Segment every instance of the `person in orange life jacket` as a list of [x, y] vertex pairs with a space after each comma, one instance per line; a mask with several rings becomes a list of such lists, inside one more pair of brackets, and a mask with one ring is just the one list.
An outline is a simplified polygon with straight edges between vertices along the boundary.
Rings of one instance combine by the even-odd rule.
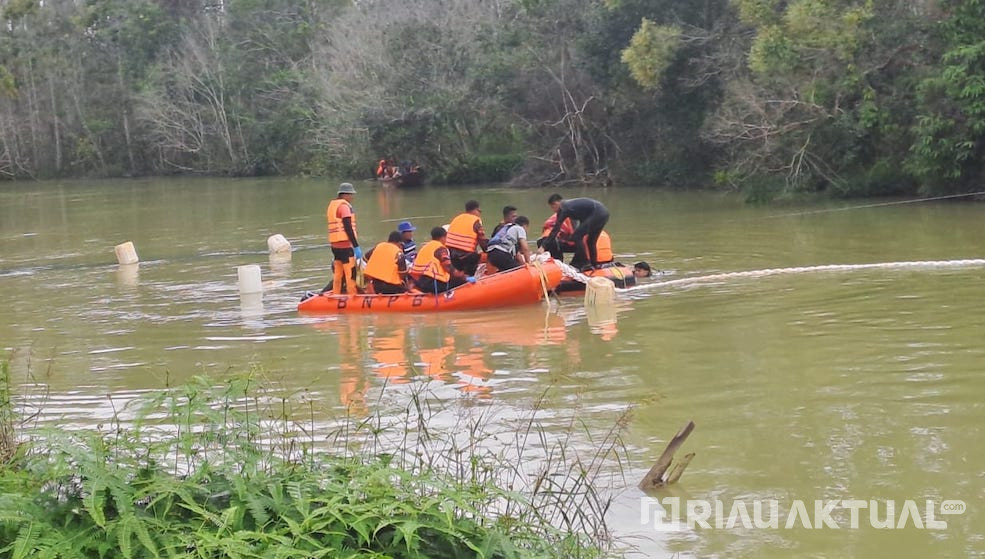
[[480, 254], [476, 252], [477, 246], [484, 251], [488, 245], [481, 219], [481, 211], [478, 201], [470, 200], [465, 204], [465, 212], [457, 216], [451, 221], [447, 233], [446, 245], [449, 251], [452, 264], [459, 270], [470, 276], [474, 275], [480, 261]]
[[568, 200], [560, 200], [558, 204], [557, 219], [543, 246], [548, 247], [555, 244], [561, 225], [566, 218], [579, 222], [571, 238], [575, 243], [575, 261], [584, 262], [587, 255], [587, 264], [593, 267], [599, 267], [596, 244], [601, 233], [609, 218], [609, 213], [606, 207], [599, 201], [589, 198], [577, 198]]
[[571, 240], [571, 236], [575, 231], [570, 219], [566, 219], [563, 221], [555, 243], [545, 243], [557, 220], [557, 212], [563, 199], [560, 195], [555, 193], [549, 197], [548, 204], [554, 213], [543, 223], [541, 238], [537, 240], [537, 247], [548, 251], [555, 260], [563, 261], [564, 252], [571, 253], [575, 253], [575, 243]]
[[387, 241], [380, 243], [366, 253], [368, 262], [363, 274], [371, 280], [375, 293], [380, 294], [397, 294], [406, 292], [406, 275], [408, 270], [401, 245], [401, 235], [398, 231], [394, 231], [389, 234]]
[[378, 164], [376, 172], [376, 176], [382, 178], [386, 175], [388, 169], [386, 159], [381, 159]]
[[611, 239], [607, 232], [603, 230], [600, 234], [596, 243], [596, 248], [598, 264], [602, 266], [613, 263], [614, 261], [614, 255], [612, 250]]
[[362, 250], [358, 245], [355, 214], [351, 201], [356, 193], [354, 186], [350, 183], [342, 183], [338, 190], [338, 197], [329, 203], [326, 213], [328, 224], [328, 236], [334, 258], [332, 292], [337, 295], [344, 293], [351, 294], [357, 293], [354, 278], [355, 267], [357, 260], [362, 258]]
[[503, 220], [493, 228], [491, 239], [493, 237], [506, 225], [514, 223], [517, 216], [517, 208], [511, 205], [508, 205], [503, 208]]
[[403, 221], [398, 226], [397, 231], [401, 233], [401, 244], [405, 260], [407, 261], [408, 266], [412, 265], [417, 253], [417, 246], [412, 233], [417, 230], [410, 221]]
[[448, 234], [443, 227], [436, 227], [431, 230], [431, 240], [423, 245], [419, 251], [410, 272], [411, 277], [415, 282], [418, 289], [425, 293], [441, 293], [465, 283], [475, 283], [476, 279], [472, 276], [467, 276], [452, 266], [449, 250], [445, 245]]
[[487, 252], [489, 262], [501, 271], [505, 271], [522, 266], [530, 261], [530, 253], [526, 238], [526, 229], [529, 224], [529, 219], [525, 216], [518, 216], [513, 223], [506, 224], [499, 232], [490, 239]]

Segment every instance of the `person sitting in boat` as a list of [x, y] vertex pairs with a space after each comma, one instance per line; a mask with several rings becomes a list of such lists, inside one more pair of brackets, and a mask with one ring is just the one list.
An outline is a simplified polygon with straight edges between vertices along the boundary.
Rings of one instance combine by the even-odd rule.
[[467, 275], [452, 266], [449, 249], [445, 246], [449, 233], [442, 227], [436, 227], [431, 230], [431, 240], [423, 245], [420, 249], [411, 268], [410, 274], [418, 289], [425, 293], [441, 293], [465, 283], [475, 283], [476, 279], [472, 275]]
[[[596, 252], [599, 266], [604, 267], [612, 265], [614, 262], [614, 255], [612, 249], [611, 239], [607, 232], [603, 230], [600, 234], [596, 243]], [[579, 263], [571, 262], [571, 266], [579, 267]], [[581, 263], [581, 265], [588, 264], [586, 263]]]
[[503, 220], [493, 228], [491, 239], [506, 225], [514, 223], [517, 216], [517, 207], [510, 205], [508, 205], [503, 207]]
[[375, 293], [380, 294], [399, 294], [407, 291], [406, 280], [408, 270], [406, 261], [403, 256], [401, 244], [401, 235], [399, 231], [394, 231], [389, 234], [387, 241], [378, 244], [366, 254], [368, 261], [363, 275], [370, 279]]
[[557, 200], [557, 219], [543, 246], [548, 247], [555, 244], [560, 229], [565, 219], [569, 218], [579, 223], [571, 237], [575, 244], [575, 260], [582, 261], [587, 257], [588, 265], [595, 268], [599, 266], [596, 244], [601, 233], [608, 221], [610, 216], [606, 207], [600, 201], [590, 198], [584, 197], [567, 200]]
[[496, 267], [500, 272], [520, 267], [530, 262], [530, 251], [527, 244], [526, 228], [529, 224], [529, 219], [525, 216], [517, 216], [514, 221], [503, 226], [489, 241], [487, 251], [489, 263]]
[[633, 271], [634, 277], [638, 278], [642, 278], [649, 277], [653, 274], [650, 266], [646, 261], [641, 261], [634, 264]]
[[537, 247], [548, 251], [554, 260], [563, 261], [564, 252], [571, 254], [575, 252], [575, 245], [571, 238], [574, 232], [574, 227], [569, 218], [563, 221], [558, 233], [555, 243], [550, 243], [549, 246], [545, 246], [545, 242], [549, 236], [557, 220], [557, 212], [563, 199], [560, 194], [552, 194], [548, 200], [548, 204], [554, 212], [543, 224], [541, 237], [537, 242]]
[[412, 265], [417, 253], [417, 246], [412, 233], [417, 230], [410, 221], [402, 221], [398, 226], [397, 230], [401, 235], [401, 246], [403, 251], [404, 257], [408, 264], [408, 266]]
[[378, 164], [376, 172], [376, 176], [379, 178], [385, 178], [388, 174], [388, 168], [389, 170], [386, 159], [381, 159]]
[[484, 251], [488, 245], [481, 219], [481, 210], [478, 200], [468, 200], [465, 205], [465, 211], [454, 218], [449, 225], [446, 244], [449, 251], [452, 264], [459, 270], [470, 276], [474, 275], [480, 261], [480, 255], [476, 250], [477, 246]]

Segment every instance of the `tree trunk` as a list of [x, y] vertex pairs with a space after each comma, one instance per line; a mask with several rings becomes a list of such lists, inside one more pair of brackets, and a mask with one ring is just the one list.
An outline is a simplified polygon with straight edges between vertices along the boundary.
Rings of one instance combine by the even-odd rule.
[[60, 174], [62, 166], [62, 153], [61, 138], [54, 82], [53, 76], [49, 73], [48, 75], [49, 89], [49, 93], [51, 98], [52, 112], [52, 118], [54, 142], [55, 154], [55, 172]]
[[118, 82], [122, 99], [122, 104], [121, 108], [123, 129], [129, 167], [127, 174], [132, 175], [136, 167], [134, 158], [129, 121], [129, 95], [128, 90], [125, 85], [122, 59], [121, 55], [117, 52], [117, 70]]

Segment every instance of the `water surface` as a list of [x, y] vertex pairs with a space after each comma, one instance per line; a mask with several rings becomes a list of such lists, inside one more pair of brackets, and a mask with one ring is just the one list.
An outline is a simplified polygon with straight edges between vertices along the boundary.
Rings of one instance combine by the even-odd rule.
[[[573, 417], [584, 424], [575, 443], [587, 447], [604, 435], [627, 407], [635, 407], [624, 438], [631, 463], [609, 465], [617, 498], [609, 521], [646, 556], [747, 557], [832, 556], [959, 557], [985, 554], [985, 435], [984, 267], [976, 264], [827, 270], [648, 287], [621, 295], [617, 323], [600, 326], [589, 320], [577, 297], [542, 306], [448, 315], [305, 317], [295, 311], [301, 292], [322, 287], [329, 277], [324, 211], [337, 182], [309, 180], [178, 180], [6, 184], [0, 195], [0, 338], [24, 393], [42, 403], [40, 420], [88, 428], [109, 420], [118, 402], [202, 374], [225, 376], [260, 367], [271, 381], [309, 395], [330, 410], [369, 413], [379, 406], [398, 405], [403, 389], [428, 381], [441, 404], [463, 410], [497, 409], [498, 429], [536, 406], [547, 430], [570, 431]], [[810, 213], [847, 206], [754, 207], [728, 196], [622, 188], [589, 193], [610, 207], [614, 248], [623, 261], [647, 260], [673, 280], [728, 272], [825, 265], [978, 259], [985, 256], [985, 206], [973, 203], [929, 203]], [[672, 495], [701, 500], [776, 499], [786, 508], [795, 499], [964, 500], [966, 513], [948, 517], [946, 530], [904, 530], [846, 529], [701, 529], [662, 534], [640, 524], [640, 495], [634, 485], [678, 428], [690, 418], [698, 424], [686, 447], [698, 455]], [[383, 239], [401, 218], [411, 217], [423, 238], [430, 227], [449, 222], [469, 197], [480, 200], [488, 229], [508, 202], [538, 225], [548, 215], [547, 190], [425, 188], [417, 191], [384, 191], [369, 182], [357, 183], [356, 210], [363, 244]], [[241, 300], [235, 286], [237, 265], [260, 263], [267, 289], [260, 300]], [[296, 249], [287, 263], [268, 259], [265, 239], [274, 232], [286, 235]], [[137, 267], [117, 267], [112, 246], [127, 240], [134, 241], [142, 262]]]

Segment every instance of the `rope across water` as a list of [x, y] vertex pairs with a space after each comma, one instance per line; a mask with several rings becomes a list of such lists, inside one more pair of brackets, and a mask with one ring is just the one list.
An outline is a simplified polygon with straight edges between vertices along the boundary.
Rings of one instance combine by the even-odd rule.
[[714, 274], [641, 284], [618, 291], [625, 292], [685, 286], [741, 278], [756, 278], [779, 275], [826, 272], [843, 272], [882, 269], [896, 270], [900, 269], [941, 268], [979, 267], [985, 267], [985, 259], [964, 259], [960, 260], [926, 261], [912, 261], [860, 264], [836, 264], [800, 267], [778, 268]]

